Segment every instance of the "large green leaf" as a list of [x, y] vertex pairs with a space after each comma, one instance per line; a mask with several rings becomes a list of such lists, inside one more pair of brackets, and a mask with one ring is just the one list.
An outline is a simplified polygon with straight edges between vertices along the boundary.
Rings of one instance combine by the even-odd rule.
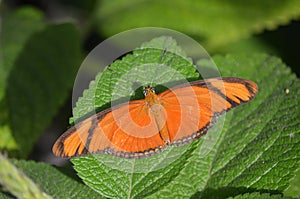
[[[281, 193], [288, 185], [299, 163], [300, 142], [300, 116], [299, 105], [300, 82], [278, 58], [256, 54], [254, 55], [240, 55], [216, 56], [214, 59], [221, 72], [222, 76], [230, 76], [251, 79], [259, 85], [259, 92], [256, 98], [250, 103], [229, 112], [221, 132], [218, 132], [223, 123], [218, 123], [201, 139], [183, 147], [170, 147], [160, 154], [147, 158], [135, 160], [118, 158], [103, 154], [86, 156], [72, 159], [75, 169], [86, 184], [106, 197], [133, 198], [147, 197], [154, 198], [191, 197], [212, 198], [210, 197], [222, 198], [257, 191], [268, 193]], [[120, 99], [129, 95], [133, 95], [132, 99], [139, 98], [132, 87], [137, 80], [143, 87], [151, 83], [155, 86], [159, 84], [158, 79], [168, 82], [177, 78], [196, 78], [195, 71], [189, 60], [184, 57], [179, 57], [172, 53], [151, 48], [135, 50], [132, 55], [128, 55], [121, 60], [114, 63], [91, 83], [89, 88], [79, 100], [74, 111], [75, 118], [79, 118], [98, 107], [105, 108], [104, 104], [108, 103], [113, 99]], [[160, 72], [154, 72], [162, 62], [176, 70], [184, 76], [178, 76], [164, 72], [164, 68], [159, 68]], [[217, 139], [217, 143], [211, 146], [206, 145], [210, 139]], [[205, 146], [211, 149], [204, 155]], [[142, 68], [146, 64], [152, 68]], [[213, 138], [217, 133], [219, 138]], [[161, 60], [173, 60], [164, 62]], [[141, 92], [139, 88], [136, 93]]]
[[129, 1], [122, 1], [120, 0], [114, 1], [105, 0], [98, 3], [95, 10], [95, 18], [96, 24], [101, 32], [107, 35], [112, 35], [130, 29], [139, 27], [154, 26], [174, 29], [193, 36], [199, 39], [205, 47], [211, 50], [216, 50], [220, 47], [228, 45], [231, 41], [236, 41], [267, 29], [274, 29], [280, 25], [287, 24], [290, 20], [295, 19], [300, 15], [300, 2], [296, 0], [277, 1], [267, 0], [261, 1], [257, 0], [248, 2], [228, 0], [196, 1], [189, 0], [185, 1], [178, 0], [172, 1], [141, 1], [137, 0]]
[[38, 31], [42, 29], [46, 24], [42, 21], [43, 17], [41, 13], [37, 10], [29, 7], [25, 7], [8, 14], [1, 14], [2, 20], [1, 18], [0, 47], [0, 102], [4, 95], [6, 80], [9, 75], [10, 71], [12, 68], [14, 63], [18, 56], [22, 51], [25, 44], [29, 38], [33, 34]]
[[[101, 198], [97, 193], [83, 184], [72, 178], [64, 174], [57, 169], [47, 164], [43, 163], [37, 163], [32, 161], [14, 160], [13, 162], [16, 167], [11, 170], [6, 170], [7, 175], [4, 176], [8, 178], [6, 181], [11, 181], [16, 184], [7, 184], [11, 187], [6, 187], [10, 193], [15, 194], [14, 190], [15, 191], [22, 191], [22, 189], [24, 193], [25, 187], [30, 194], [36, 194], [38, 188], [42, 189], [43, 191], [54, 198]], [[13, 171], [19, 173], [18, 176], [11, 172]], [[0, 196], [1, 198], [1, 191]], [[8, 196], [5, 197], [9, 198]]]
[[278, 59], [264, 55], [257, 55], [255, 56], [239, 56], [215, 57], [216, 62], [224, 76], [234, 76], [247, 77], [243, 75], [249, 74], [249, 78], [257, 82], [260, 90], [256, 99], [251, 103], [232, 112], [232, 116], [228, 118], [222, 133], [224, 136], [218, 147], [216, 152], [212, 157], [211, 166], [209, 170], [209, 178], [206, 179], [203, 189], [199, 191], [196, 195], [204, 198], [210, 196], [224, 197], [239, 193], [244, 193], [253, 190], [259, 190], [263, 192], [281, 192], [288, 187], [289, 182], [298, 166], [299, 158], [299, 134], [300, 128], [299, 116], [300, 112], [298, 107], [299, 101], [300, 84], [298, 79], [293, 75], [290, 74], [290, 70]]
[[[299, 110], [298, 104], [299, 100], [300, 85], [295, 76], [290, 74], [290, 70], [282, 64], [280, 60], [276, 58], [263, 55], [241, 56], [241, 55], [236, 56], [216, 57], [214, 59], [219, 67], [223, 76], [236, 76], [251, 79], [258, 83], [259, 89], [259, 93], [254, 101], [227, 114], [226, 121], [222, 132], [220, 141], [205, 159], [194, 156], [190, 159], [190, 164], [176, 177], [177, 178], [157, 194], [164, 195], [166, 198], [168, 194], [178, 194], [186, 196], [199, 189], [193, 196], [203, 198], [222, 198], [242, 193], [252, 192], [256, 190], [269, 193], [278, 192], [282, 192], [288, 185], [293, 173], [298, 166], [299, 158]], [[293, 90], [293, 93], [285, 93], [285, 89]], [[213, 132], [213, 127], [208, 135]], [[183, 186], [185, 189], [178, 188]]]
[[7, 107], [7, 101], [4, 99], [5, 91], [7, 83], [7, 79], [14, 64], [17, 58], [22, 51], [24, 46], [29, 38], [36, 32], [41, 30], [45, 25], [42, 20], [42, 14], [38, 10], [31, 8], [22, 8], [12, 13], [6, 14], [1, 14], [2, 18], [1, 22], [0, 43], [0, 111], [1, 109], [0, 118], [0, 148], [15, 149], [18, 147], [11, 133], [11, 130], [8, 124], [9, 120], [9, 111]]
[[46, 192], [50, 195], [55, 198], [102, 198], [97, 193], [83, 184], [75, 180], [64, 174], [57, 169], [47, 164], [43, 163], [38, 163], [31, 161], [16, 161], [14, 164], [33, 180], [37, 184]]
[[[4, 24], [2, 37], [7, 39], [3, 42], [4, 58], [3, 62], [5, 65], [0, 66], [3, 70], [8, 70], [3, 81], [6, 82], [4, 97], [0, 102], [1, 111], [0, 115], [1, 121], [0, 134], [2, 139], [0, 139], [0, 147], [2, 148], [16, 151], [18, 155], [25, 156], [29, 153], [34, 144], [48, 124], [50, 123], [51, 119], [67, 97], [68, 93], [72, 86], [81, 57], [80, 50], [80, 42], [79, 34], [76, 28], [71, 23], [59, 24], [43, 24], [41, 28], [37, 19], [36, 15], [32, 9], [17, 12], [8, 17]], [[28, 27], [32, 27], [32, 31], [26, 30], [28, 22]], [[19, 28], [15, 28], [19, 23], [21, 24]], [[32, 24], [29, 23], [33, 15]], [[28, 17], [22, 18], [23, 14]], [[27, 37], [22, 35], [23, 31]]]
[[274, 194], [272, 195], [264, 193], [254, 192], [250, 194], [249, 193], [245, 194], [238, 195], [234, 197], [230, 197], [227, 199], [293, 199], [290, 197], [284, 196], [280, 194]]

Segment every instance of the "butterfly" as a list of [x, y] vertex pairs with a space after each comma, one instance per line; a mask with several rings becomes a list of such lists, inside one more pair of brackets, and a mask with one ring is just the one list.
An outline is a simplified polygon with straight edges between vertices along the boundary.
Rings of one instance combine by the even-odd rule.
[[110, 108], [100, 112], [76, 124], [59, 137], [53, 147], [53, 152], [56, 156], [63, 157], [71, 157], [97, 153], [107, 153], [115, 156], [127, 158], [138, 158], [150, 156], [159, 153], [168, 146], [177, 146], [189, 143], [203, 136], [216, 121], [218, 116], [235, 107], [248, 102], [254, 98], [258, 91], [257, 85], [252, 81], [239, 78], [228, 77], [226, 78], [214, 78], [203, 80], [199, 80], [176, 86], [157, 95], [153, 87], [146, 87], [143, 91], [144, 99], [130, 101]]

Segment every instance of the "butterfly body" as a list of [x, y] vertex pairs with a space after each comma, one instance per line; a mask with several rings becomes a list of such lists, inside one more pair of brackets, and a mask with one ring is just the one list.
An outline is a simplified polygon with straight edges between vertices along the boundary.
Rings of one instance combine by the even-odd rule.
[[166, 123], [166, 114], [164, 110], [164, 108], [159, 97], [155, 94], [155, 92], [154, 88], [146, 87], [144, 90], [145, 96], [145, 100], [149, 111], [148, 112], [155, 121], [157, 127], [157, 131], [159, 131], [159, 133], [162, 139], [166, 145], [170, 144], [170, 138], [168, 130], [165, 121]]
[[64, 133], [56, 142], [53, 147], [53, 151], [57, 156], [64, 157], [70, 157], [83, 155], [93, 153], [108, 153], [115, 156], [130, 158], [136, 158], [145, 157], [161, 152], [167, 145], [173, 145], [177, 146], [189, 143], [193, 140], [197, 139], [206, 133], [212, 124], [216, 122], [217, 116], [237, 106], [248, 102], [255, 97], [258, 90], [257, 85], [251, 81], [238, 78], [232, 78], [215, 78], [204, 80], [199, 80], [171, 88], [157, 95], [153, 88], [147, 87], [143, 91], [145, 98], [140, 100], [136, 100], [116, 106], [98, 113], [77, 124]]

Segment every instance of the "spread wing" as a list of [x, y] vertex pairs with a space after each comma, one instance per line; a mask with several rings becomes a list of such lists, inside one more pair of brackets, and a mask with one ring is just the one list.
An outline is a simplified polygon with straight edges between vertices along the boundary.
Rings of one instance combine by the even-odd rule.
[[235, 107], [248, 102], [253, 99], [258, 91], [257, 85], [253, 82], [248, 80], [237, 78], [213, 78], [211, 79], [194, 81], [188, 84], [181, 85], [161, 93], [159, 96], [167, 114], [166, 125], [170, 136], [171, 144], [176, 145], [186, 144], [198, 138], [206, 133], [211, 125], [216, 122], [217, 116]]
[[93, 153], [100, 153], [102, 152], [111, 154], [117, 156], [131, 158], [150, 155], [161, 150], [165, 145], [159, 134], [159, 132], [155, 122], [145, 106], [145, 100], [135, 100], [118, 106], [101, 112], [77, 124], [65, 132], [56, 142], [53, 147], [54, 154], [61, 157], [70, 157], [83, 155]]

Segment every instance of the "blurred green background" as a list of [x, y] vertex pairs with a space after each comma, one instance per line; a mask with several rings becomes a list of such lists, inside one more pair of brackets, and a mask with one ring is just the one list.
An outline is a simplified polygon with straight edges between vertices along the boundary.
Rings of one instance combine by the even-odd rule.
[[[169, 1], [155, 0], [149, 1], [134, 0], [130, 1], [112, 0], [89, 0], [85, 1], [79, 0], [54, 0], [50, 1], [44, 0], [3, 0], [0, 5], [2, 27], [1, 32], [2, 69], [0, 71], [3, 82], [14, 77], [11, 72], [26, 64], [32, 66], [31, 70], [38, 68], [43, 71], [48, 71], [47, 67], [56, 66], [67, 70], [58, 74], [62, 77], [52, 76], [53, 81], [60, 78], [67, 85], [63, 88], [59, 88], [63, 94], [63, 97], [57, 97], [57, 103], [52, 106], [53, 111], [45, 116], [45, 120], [39, 124], [38, 128], [32, 127], [36, 132], [32, 138], [33, 148], [29, 147], [21, 156], [25, 157], [30, 154], [29, 159], [54, 163], [58, 161], [51, 153], [51, 148], [56, 138], [65, 131], [72, 113], [71, 106], [72, 86], [78, 69], [82, 60], [94, 47], [107, 38], [122, 31], [138, 27], [156, 26], [173, 29], [188, 35], [203, 45], [210, 55], [232, 53], [266, 53], [279, 56], [299, 78], [300, 72], [300, 20], [300, 1], [296, 0], [277, 1], [269, 0], [247, 2], [240, 0], [183, 1], [179, 0]], [[40, 31], [46, 31], [39, 36], [40, 40], [32, 42], [40, 47], [37, 51], [49, 49], [44, 44], [46, 36], [49, 32], [49, 38], [53, 39], [53, 52], [60, 52], [56, 57], [44, 59], [48, 61], [48, 65], [38, 59], [44, 54], [34, 54], [30, 45], [30, 39], [34, 40]], [[21, 62], [20, 53], [15, 53], [15, 58], [12, 57], [9, 51], [16, 52], [27, 52], [32, 59], [27, 63]], [[61, 49], [63, 45], [67, 51], [72, 48], [72, 52], [64, 54], [56, 49]], [[3, 108], [9, 112], [13, 110], [20, 111], [18, 107], [10, 104], [10, 109]], [[19, 118], [12, 118], [14, 126], [18, 126]], [[27, 34], [31, 37], [20, 39]], [[7, 83], [3, 87], [7, 90]], [[57, 59], [57, 64], [52, 62]], [[28, 32], [22, 32], [23, 28]], [[65, 45], [60, 41], [66, 41]], [[45, 109], [39, 108], [40, 112]], [[52, 96], [51, 91], [48, 98]], [[68, 28], [63, 27], [65, 24]], [[24, 50], [28, 47], [28, 51]], [[18, 97], [14, 95], [14, 99]]]
[[300, 25], [300, 2], [295, 0], [279, 1], [274, 1], [270, 0], [245, 2], [240, 0], [235, 1], [231, 0], [227, 0], [223, 1], [217, 0], [206, 2], [192, 1], [194, 0], [184, 1], [176, 0], [172, 2], [166, 1], [141, 1], [135, 0], [126, 2], [118, 0], [114, 1], [104, 0], [90, 0], [86, 1], [74, 0], [56, 0], [50, 1], [42, 0], [38, 1], [30, 0], [7, 0], [2, 2], [1, 9], [2, 12], [11, 12], [16, 9], [26, 6], [31, 6], [42, 12], [47, 22], [53, 23], [70, 22], [74, 23], [80, 32], [81, 36], [81, 43], [84, 53], [87, 53], [102, 41], [108, 37], [118, 33], [132, 28], [148, 26], [154, 26], [168, 28], [183, 32], [201, 43], [210, 54], [234, 52], [264, 52], [273, 54], [282, 58], [299, 76], [300, 72], [298, 51], [300, 50], [300, 41], [299, 37]]

